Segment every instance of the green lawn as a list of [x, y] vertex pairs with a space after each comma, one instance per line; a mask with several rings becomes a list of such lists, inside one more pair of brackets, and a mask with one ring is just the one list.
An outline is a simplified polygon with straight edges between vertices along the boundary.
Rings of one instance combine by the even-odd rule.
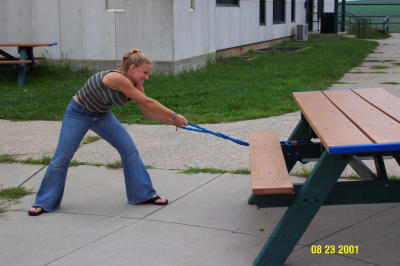
[[[251, 52], [247, 54], [253, 58], [250, 62], [239, 59], [221, 59], [200, 70], [187, 72], [176, 76], [151, 75], [149, 80], [144, 85], [147, 95], [156, 99], [171, 109], [185, 115], [191, 122], [198, 123], [210, 122], [215, 123], [251, 119], [278, 115], [297, 110], [292, 95], [292, 91], [303, 91], [327, 89], [345, 73], [357, 65], [377, 46], [376, 42], [352, 39], [312, 39], [306, 42], [284, 42], [285, 46], [305, 46], [310, 47], [302, 51], [294, 52], [283, 51], [279, 52]], [[0, 72], [0, 118], [15, 120], [61, 120], [67, 105], [73, 95], [79, 90], [91, 73], [86, 71], [74, 72], [66, 68], [43, 65], [38, 65], [32, 72], [28, 71], [24, 88], [16, 85], [17, 74], [13, 72]], [[145, 118], [136, 103], [130, 103], [125, 106], [113, 108], [113, 112], [122, 122], [133, 123], [154, 123]]]

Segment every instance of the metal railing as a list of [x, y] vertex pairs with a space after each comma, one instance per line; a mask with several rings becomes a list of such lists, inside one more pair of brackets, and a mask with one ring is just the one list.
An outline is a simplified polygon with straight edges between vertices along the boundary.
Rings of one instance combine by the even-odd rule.
[[341, 26], [342, 31], [346, 29], [346, 25], [348, 30], [350, 28], [355, 28], [356, 34], [357, 36], [362, 37], [365, 35], [365, 32], [367, 28], [371, 27], [372, 24], [371, 19], [361, 17], [351, 13], [347, 12], [340, 12], [338, 17], [342, 18], [341, 19], [341, 21], [337, 23], [342, 25]]
[[400, 18], [400, 16], [390, 16], [384, 15], [386, 16], [370, 15], [360, 15], [360, 17], [364, 18], [368, 18], [372, 21], [371, 25], [376, 25], [378, 29], [380, 24], [381, 25], [384, 32], [387, 31], [389, 31], [389, 27], [397, 24], [398, 26], [400, 23], [400, 22], [394, 22], [393, 20], [397, 19], [395, 18]]
[[[370, 18], [372, 21], [372, 25], [376, 25], [378, 29], [381, 25], [384, 33], [389, 33], [389, 27], [396, 32], [399, 32], [400, 28], [400, 22], [399, 17], [400, 19], [399, 13], [395, 11], [400, 5], [400, 1], [391, 1], [394, 3], [379, 3], [386, 1], [375, 0], [375, 3], [361, 3], [354, 1], [346, 1], [345, 5], [342, 6], [342, 3], [338, 3], [338, 10], [342, 9], [342, 11], [345, 11], [346, 7], [350, 8], [349, 12], [357, 12], [358, 16], [365, 18]], [[368, 6], [372, 7], [374, 6], [382, 8], [381, 15], [375, 15], [376, 12], [370, 12], [374, 14], [374, 15], [365, 13], [371, 13], [366, 10], [368, 9], [363, 9], [364, 6]], [[357, 6], [357, 11], [351, 11], [354, 6]]]
[[383, 31], [387, 33], [389, 32], [389, 28], [390, 22], [389, 20], [390, 18], [391, 17], [387, 16], [384, 18], [383, 25]]
[[[342, 25], [342, 31], [345, 31], [345, 29], [355, 28], [356, 34], [357, 36], [362, 37], [365, 35], [365, 32], [367, 28], [371, 27], [372, 24], [371, 19], [356, 15], [348, 12], [343, 12], [343, 17], [341, 12], [338, 13], [338, 17], [337, 26]], [[317, 30], [321, 30], [321, 16], [322, 14], [315, 12], [314, 11], [313, 16], [315, 19], [311, 22], [317, 24]]]

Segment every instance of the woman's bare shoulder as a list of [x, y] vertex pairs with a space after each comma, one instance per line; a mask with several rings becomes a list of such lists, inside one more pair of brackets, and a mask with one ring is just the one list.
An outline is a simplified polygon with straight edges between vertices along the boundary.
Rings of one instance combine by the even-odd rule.
[[120, 89], [131, 83], [130, 81], [123, 73], [115, 71], [113, 71], [104, 75], [102, 81], [105, 86], [118, 90], [122, 90]]

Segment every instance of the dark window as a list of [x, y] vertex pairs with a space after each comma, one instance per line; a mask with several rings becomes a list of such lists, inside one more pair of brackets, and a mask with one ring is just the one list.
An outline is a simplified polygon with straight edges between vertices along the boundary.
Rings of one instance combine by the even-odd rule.
[[295, 22], [295, 18], [296, 6], [296, 0], [291, 0], [291, 21], [294, 22]]
[[239, 0], [216, 0], [217, 7], [218, 6], [239, 6]]
[[285, 6], [286, 0], [273, 0], [273, 22], [274, 24], [285, 23]]
[[260, 18], [259, 16], [260, 21], [260, 25], [265, 25], [266, 23], [266, 9], [265, 0], [259, 0], [260, 2]]

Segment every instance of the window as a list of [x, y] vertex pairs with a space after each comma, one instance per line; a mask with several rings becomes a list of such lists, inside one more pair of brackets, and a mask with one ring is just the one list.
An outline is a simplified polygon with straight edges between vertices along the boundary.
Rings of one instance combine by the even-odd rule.
[[124, 4], [123, 0], [106, 0], [106, 10], [112, 12], [123, 12], [124, 10]]
[[259, 18], [260, 25], [265, 25], [266, 23], [266, 10], [265, 6], [266, 8], [265, 2], [267, 1], [263, 0], [259, 0], [260, 15]]
[[239, 6], [239, 0], [216, 0], [216, 5], [219, 6]]
[[273, 0], [273, 23], [276, 24], [285, 23], [285, 4], [286, 0]]
[[295, 22], [295, 18], [296, 6], [296, 0], [291, 0], [291, 22]]
[[190, 6], [189, 11], [194, 12], [195, 10], [195, 0], [190, 0]]

